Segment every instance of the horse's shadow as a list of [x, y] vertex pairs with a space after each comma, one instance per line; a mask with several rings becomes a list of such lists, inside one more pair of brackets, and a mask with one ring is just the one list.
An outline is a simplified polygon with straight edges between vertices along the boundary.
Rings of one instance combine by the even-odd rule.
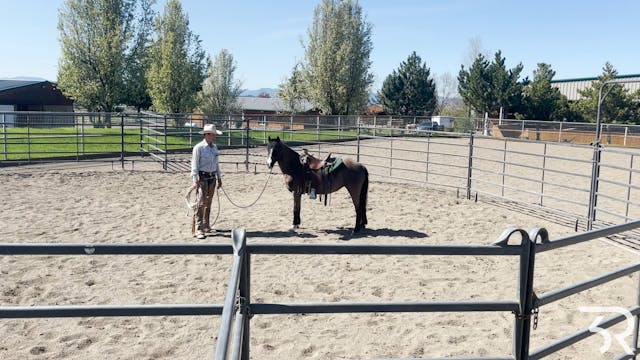
[[[295, 238], [293, 237], [302, 238], [317, 238], [318, 236], [314, 234], [303, 232], [299, 230], [297, 231], [246, 231], [246, 237], [249, 238]], [[231, 230], [218, 230], [217, 233], [224, 236], [231, 236]]]
[[346, 228], [342, 227], [337, 229], [321, 230], [328, 234], [336, 234], [340, 236], [339, 240], [350, 240], [356, 238], [381, 237], [381, 236], [392, 237], [422, 238], [425, 238], [429, 236], [428, 234], [412, 230], [401, 229], [399, 230], [386, 228], [374, 229], [366, 228], [354, 234], [351, 228]]
[[[399, 230], [386, 228], [374, 229], [366, 228], [352, 235], [352, 228], [341, 227], [336, 229], [318, 230], [327, 234], [333, 234], [340, 235], [339, 240], [349, 240], [357, 238], [382, 237], [382, 236], [391, 237], [421, 238], [425, 238], [429, 236], [428, 234], [412, 230], [400, 229]], [[318, 238], [318, 234], [308, 233], [299, 229], [296, 231], [246, 231], [247, 238]], [[222, 236], [226, 237], [231, 235], [231, 230], [217, 230], [215, 236]]]

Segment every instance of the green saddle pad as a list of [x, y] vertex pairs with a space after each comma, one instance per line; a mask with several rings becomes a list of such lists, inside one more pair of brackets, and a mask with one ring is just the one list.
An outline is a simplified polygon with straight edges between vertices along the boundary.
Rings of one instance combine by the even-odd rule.
[[343, 165], [343, 161], [341, 158], [337, 158], [330, 168], [329, 170], [329, 174], [330, 173], [337, 169], [341, 166]]

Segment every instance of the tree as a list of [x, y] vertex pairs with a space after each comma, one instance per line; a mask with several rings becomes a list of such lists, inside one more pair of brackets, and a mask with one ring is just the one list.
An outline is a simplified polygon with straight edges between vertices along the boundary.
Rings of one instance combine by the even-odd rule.
[[305, 47], [305, 63], [303, 67], [307, 96], [314, 103], [327, 115], [360, 113], [367, 104], [369, 89], [373, 81], [373, 76], [369, 71], [371, 64], [369, 57], [372, 49], [371, 32], [372, 26], [365, 20], [362, 9], [357, 0], [324, 0], [315, 8], [313, 22], [308, 32], [309, 39]]
[[491, 99], [491, 87], [490, 83], [491, 79], [488, 69], [489, 63], [482, 54], [479, 53], [467, 72], [462, 64], [458, 77], [458, 92], [461, 96], [465, 104], [477, 113], [481, 115], [489, 110]]
[[538, 63], [537, 68], [533, 73], [533, 80], [523, 88], [523, 111], [521, 115], [523, 118], [537, 120], [549, 120], [562, 121], [563, 108], [566, 107], [567, 102], [566, 97], [561, 94], [558, 88], [551, 85], [555, 73], [549, 64], [543, 63]]
[[[603, 89], [602, 94], [603, 96], [601, 105], [600, 116], [602, 123], [640, 123], [637, 101], [634, 101], [634, 96], [630, 95], [627, 90], [621, 84], [608, 84]], [[583, 90], [578, 91], [582, 98], [575, 103], [574, 107], [586, 121], [592, 122], [596, 122], [598, 101], [600, 88], [605, 81], [615, 79], [618, 74], [614, 67], [608, 61], [603, 68], [603, 73], [592, 83], [590, 87]]]
[[458, 76], [458, 91], [467, 105], [480, 114], [487, 112], [493, 117], [498, 117], [501, 107], [506, 115], [509, 111], [516, 112], [521, 110], [522, 98], [522, 91], [523, 83], [518, 80], [523, 67], [521, 63], [514, 68], [507, 70], [505, 64], [505, 58], [502, 57], [500, 50], [495, 53], [494, 61], [490, 63], [480, 53], [468, 71], [462, 66]]
[[123, 73], [129, 39], [133, 37], [132, 21], [136, 0], [96, 0], [92, 1], [74, 0], [66, 0], [59, 11], [58, 22], [62, 52], [58, 67], [58, 86], [66, 95], [75, 100], [76, 104], [90, 111], [113, 112], [123, 98], [124, 90]]
[[491, 88], [493, 97], [489, 109], [490, 114], [495, 117], [500, 114], [501, 107], [505, 116], [510, 112], [516, 112], [521, 109], [522, 99], [522, 90], [523, 84], [518, 81], [524, 66], [520, 63], [511, 69], [507, 70], [505, 64], [505, 59], [502, 55], [499, 49], [495, 54], [493, 62], [489, 65], [488, 70], [491, 80]]
[[236, 67], [233, 56], [227, 49], [222, 49], [216, 56], [213, 64], [209, 61], [210, 64], [207, 71], [207, 77], [203, 85], [202, 91], [200, 94], [200, 102], [203, 112], [210, 115], [210, 119], [214, 115], [228, 114], [237, 108], [237, 99], [241, 92], [241, 83], [233, 78]]
[[410, 116], [429, 116], [433, 114], [437, 104], [435, 83], [430, 74], [430, 70], [417, 54], [415, 50], [406, 60], [402, 62], [398, 70], [391, 73], [385, 80], [379, 95], [379, 99], [384, 108], [387, 113], [392, 114]]
[[135, 16], [138, 20], [132, 47], [130, 52], [125, 56], [124, 79], [125, 89], [124, 104], [134, 106], [138, 111], [149, 108], [152, 103], [149, 95], [146, 77], [150, 64], [150, 49], [151, 39], [153, 35], [153, 20], [156, 13], [151, 9], [156, 0], [141, 0], [138, 12]]
[[285, 110], [293, 114], [303, 111], [302, 104], [307, 97], [306, 92], [306, 88], [304, 82], [304, 75], [302, 69], [302, 64], [298, 63], [293, 68], [291, 76], [284, 81], [279, 87], [279, 96], [282, 100]]
[[205, 53], [202, 49], [199, 37], [190, 31], [188, 17], [183, 13], [181, 3], [177, 0], [168, 0], [163, 13], [155, 19], [155, 33], [156, 37], [151, 48], [151, 60], [147, 77], [149, 92], [155, 110], [161, 112], [177, 113], [190, 112], [195, 108], [198, 93], [201, 89], [208, 63]]
[[452, 100], [457, 93], [457, 81], [450, 73], [446, 72], [437, 77], [436, 81], [437, 97], [437, 113], [441, 115], [454, 111], [454, 105]]

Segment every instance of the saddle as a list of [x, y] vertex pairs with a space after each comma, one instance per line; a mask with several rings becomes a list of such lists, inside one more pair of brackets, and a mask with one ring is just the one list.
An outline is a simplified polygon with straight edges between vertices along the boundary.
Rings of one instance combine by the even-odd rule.
[[[307, 151], [309, 150], [302, 148], [303, 153], [300, 157], [300, 161], [305, 169], [304, 192], [310, 194], [310, 198], [315, 199], [316, 195], [316, 189], [321, 183], [325, 185], [325, 189], [331, 189], [331, 179], [328, 174], [342, 164], [342, 159], [332, 158], [330, 152], [325, 159], [316, 158]], [[325, 207], [327, 204], [328, 191], [324, 190], [324, 199]]]
[[303, 154], [300, 159], [301, 163], [306, 166], [311, 170], [319, 170], [328, 165], [332, 164], [334, 159], [331, 158], [331, 153], [329, 153], [327, 157], [323, 160], [315, 157], [309, 153], [307, 149], [303, 148]]

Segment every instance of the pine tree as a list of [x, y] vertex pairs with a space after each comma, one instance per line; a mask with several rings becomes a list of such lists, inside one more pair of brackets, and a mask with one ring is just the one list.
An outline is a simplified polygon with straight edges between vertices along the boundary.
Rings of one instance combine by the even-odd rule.
[[437, 101], [436, 86], [434, 81], [430, 75], [430, 70], [417, 54], [415, 51], [400, 65], [398, 71], [394, 70], [385, 80], [381, 90], [378, 95], [381, 103], [387, 113], [391, 114], [409, 116], [429, 116], [433, 115], [436, 109]]

